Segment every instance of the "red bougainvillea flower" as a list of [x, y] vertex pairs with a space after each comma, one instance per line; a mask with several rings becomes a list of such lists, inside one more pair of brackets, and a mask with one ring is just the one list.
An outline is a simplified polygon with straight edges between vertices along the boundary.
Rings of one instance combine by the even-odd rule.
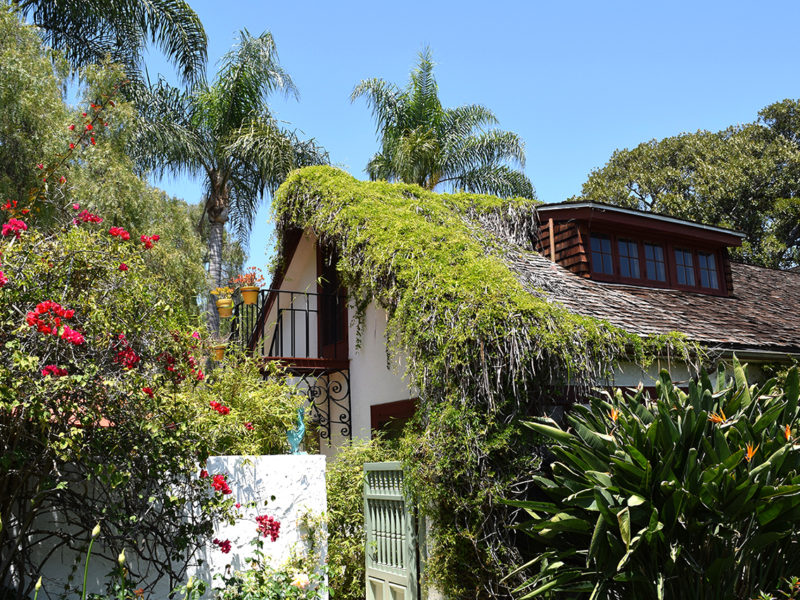
[[22, 232], [27, 230], [27, 224], [23, 221], [19, 220], [15, 218], [11, 218], [7, 223], [3, 224], [2, 229], [2, 236], [14, 235], [18, 240], [20, 237]]
[[117, 338], [117, 341], [115, 345], [117, 353], [113, 361], [129, 369], [133, 369], [140, 362], [140, 358], [130, 345], [124, 333], [120, 333]]
[[9, 280], [8, 279], [2, 271], [0, 271], [0, 287], [1, 287], [7, 284]]
[[[51, 300], [47, 300], [37, 305], [34, 311], [28, 312], [26, 316], [26, 323], [32, 327], [36, 327], [38, 332], [48, 335], [58, 336], [62, 325], [61, 319], [71, 319], [74, 315], [74, 310], [64, 308], [59, 304]], [[61, 338], [73, 344], [78, 345], [82, 344], [84, 340], [83, 336], [78, 332], [64, 325], [61, 334]]]
[[111, 227], [109, 230], [109, 234], [116, 237], [120, 237], [121, 239], [126, 241], [130, 239], [130, 233], [123, 228], [119, 227]]
[[221, 415], [226, 415], [230, 413], [230, 408], [214, 400], [208, 402], [210, 407]]
[[71, 131], [74, 131], [75, 127], [75, 126], [76, 125], [72, 124], [67, 128]]
[[30, 211], [30, 209], [22, 209], [21, 212], [24, 215], [29, 213]]
[[89, 131], [91, 131], [93, 129], [93, 125], [90, 123], [89, 122], [86, 126], [86, 130]]
[[227, 495], [232, 493], [231, 489], [227, 483], [226, 479], [226, 475], [221, 474], [213, 475], [212, 483], [212, 487], [217, 491], [223, 494]]
[[270, 537], [271, 541], [274, 542], [279, 538], [280, 522], [270, 516], [264, 515], [256, 516], [257, 530], [263, 537]]
[[69, 149], [71, 150], [75, 148], [75, 144], [74, 143], [70, 143], [69, 145]]
[[64, 184], [66, 181], [65, 175], [64, 177], [63, 175], [59, 178], [59, 182], [62, 184]]
[[149, 387], [143, 387], [141, 391], [150, 397], [150, 398], [154, 398], [154, 391]]
[[247, 422], [243, 424], [245, 428], [250, 431], [254, 430], [254, 427], [252, 423], [251, 422]]
[[42, 163], [38, 163], [37, 166], [40, 170], [44, 168], [44, 165]]
[[83, 112], [81, 113], [82, 117], [86, 117], [87, 115], [87, 113], [85, 112]]
[[92, 145], [96, 145], [96, 142], [94, 137], [90, 137], [90, 142]]
[[[84, 222], [100, 223], [104, 220], [97, 215], [93, 214], [86, 210], [82, 210], [75, 219]], [[73, 209], [76, 206], [80, 207], [77, 205], [73, 205]]]
[[55, 377], [62, 377], [68, 375], [68, 371], [53, 364], [47, 365], [41, 370], [42, 377], [52, 376]]
[[205, 380], [204, 379], [205, 376], [202, 370], [198, 369], [196, 375], [196, 379], [199, 381]]
[[210, 477], [209, 476], [208, 472], [205, 468], [200, 471], [200, 475], [199, 475], [201, 479]]
[[160, 236], [156, 235], [150, 236], [141, 235], [140, 238], [141, 241], [144, 245], [145, 249], [150, 249], [153, 247], [153, 243], [159, 241]]
[[127, 264], [125, 263], [120, 263], [119, 267], [117, 268], [121, 271], [127, 271], [129, 268]]
[[237, 502], [236, 502], [234, 506], [236, 507], [234, 508], [240, 509], [241, 507], [241, 503]]
[[230, 540], [225, 540], [223, 541], [215, 538], [211, 541], [218, 546], [221, 552], [226, 554], [231, 551], [231, 544]]

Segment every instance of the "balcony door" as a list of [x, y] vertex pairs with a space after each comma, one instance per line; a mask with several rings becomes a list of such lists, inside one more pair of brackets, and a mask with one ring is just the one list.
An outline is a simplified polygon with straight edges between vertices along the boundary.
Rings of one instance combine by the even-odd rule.
[[346, 291], [340, 282], [336, 266], [338, 259], [337, 254], [330, 249], [318, 248], [317, 278], [319, 295], [318, 300], [318, 327], [320, 358], [332, 360], [348, 360], [348, 319]]

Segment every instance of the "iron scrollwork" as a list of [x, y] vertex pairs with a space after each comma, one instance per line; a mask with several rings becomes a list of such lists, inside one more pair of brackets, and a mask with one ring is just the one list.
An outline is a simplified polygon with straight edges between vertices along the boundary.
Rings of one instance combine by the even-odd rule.
[[352, 425], [349, 370], [335, 370], [322, 373], [307, 373], [302, 376], [299, 386], [304, 386], [309, 399], [313, 418], [320, 428], [320, 439], [331, 441], [331, 436], [338, 427], [338, 434], [348, 439], [352, 439]]

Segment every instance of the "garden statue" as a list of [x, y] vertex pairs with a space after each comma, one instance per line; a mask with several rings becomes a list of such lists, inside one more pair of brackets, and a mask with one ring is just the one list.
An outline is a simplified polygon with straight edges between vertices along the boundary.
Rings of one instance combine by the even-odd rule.
[[295, 455], [306, 454], [306, 452], [299, 451], [299, 447], [302, 442], [305, 433], [304, 414], [305, 410], [303, 406], [298, 409], [298, 419], [296, 428], [292, 429], [287, 432], [287, 437], [290, 447], [291, 454]]

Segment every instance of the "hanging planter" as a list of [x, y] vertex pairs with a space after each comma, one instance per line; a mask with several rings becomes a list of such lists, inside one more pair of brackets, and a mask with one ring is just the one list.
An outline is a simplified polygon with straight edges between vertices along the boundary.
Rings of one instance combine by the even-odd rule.
[[212, 347], [214, 354], [214, 360], [219, 361], [223, 359], [227, 344], [217, 344]]
[[232, 316], [233, 302], [231, 298], [223, 299], [225, 298], [216, 300], [216, 304], [219, 314], [219, 316], [225, 318]]
[[244, 304], [249, 305], [255, 305], [257, 302], [260, 288], [256, 286], [243, 286], [239, 288]]

